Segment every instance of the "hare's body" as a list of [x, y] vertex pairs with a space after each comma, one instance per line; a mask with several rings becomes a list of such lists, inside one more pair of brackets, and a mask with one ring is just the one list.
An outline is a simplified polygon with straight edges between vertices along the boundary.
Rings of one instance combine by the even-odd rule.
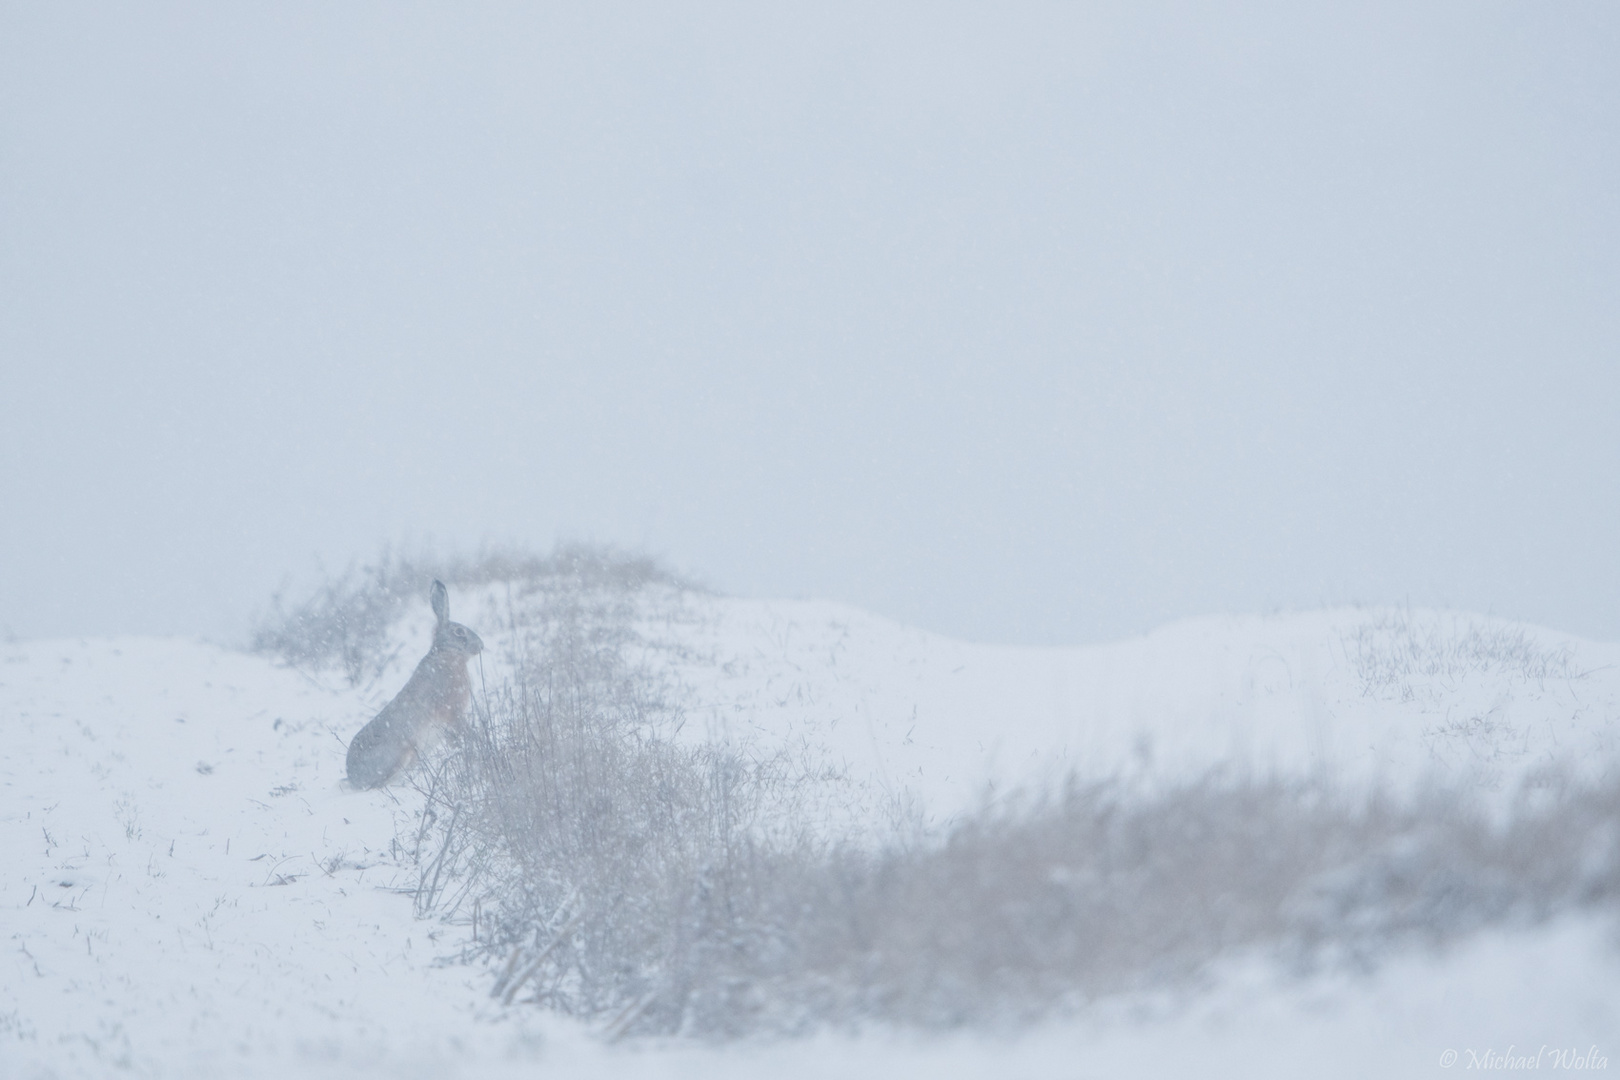
[[472, 697], [467, 662], [482, 650], [482, 642], [471, 629], [448, 620], [448, 595], [443, 583], [434, 581], [432, 603], [437, 619], [433, 644], [401, 691], [354, 737], [348, 749], [346, 763], [349, 783], [362, 789], [385, 785], [410, 767], [441, 740], [449, 730], [462, 724]]

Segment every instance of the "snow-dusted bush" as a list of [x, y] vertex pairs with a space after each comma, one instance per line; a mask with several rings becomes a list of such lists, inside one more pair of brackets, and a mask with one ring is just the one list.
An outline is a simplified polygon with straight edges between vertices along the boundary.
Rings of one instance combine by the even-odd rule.
[[507, 961], [493, 992], [586, 1016], [621, 1015], [620, 1026], [679, 1027], [694, 1015], [701, 1030], [716, 1030], [734, 1005], [704, 1006], [722, 982], [713, 952], [741, 948], [736, 940], [758, 930], [758, 920], [744, 916], [754, 860], [798, 853], [793, 794], [808, 782], [781, 757], [751, 757], [673, 739], [682, 719], [669, 685], [649, 665], [635, 662], [641, 589], [652, 579], [632, 574], [534, 573], [512, 597], [500, 639], [512, 643], [511, 680], [479, 697], [472, 722], [453, 753], [423, 778], [424, 826], [416, 839], [421, 869], [420, 909], [477, 920], [477, 949], [502, 955]]
[[[1438, 944], [1493, 922], [1533, 922], [1574, 906], [1613, 903], [1620, 887], [1616, 788], [1574, 790], [1496, 825], [1455, 799], [1403, 806], [1334, 799], [1307, 785], [1210, 780], [1150, 794], [1105, 785], [1077, 786], [1042, 801], [970, 817], [935, 842], [875, 849], [772, 842], [750, 833], [750, 816], [766, 813], [771, 786], [723, 759], [643, 745], [644, 764], [617, 774], [642, 790], [567, 803], [497, 826], [503, 859], [482, 862], [480, 949], [499, 963], [495, 994], [602, 1020], [609, 1031], [720, 1036], [879, 1020], [932, 1027], [1024, 1021], [1104, 994], [1180, 985], [1223, 956], [1256, 949], [1304, 965], [1345, 960], [1369, 964], [1406, 943]], [[446, 799], [436, 813], [470, 831], [467, 805]], [[521, 784], [485, 806], [523, 807]]]
[[352, 564], [337, 576], [328, 576], [310, 596], [290, 608], [281, 592], [272, 597], [270, 612], [258, 621], [250, 642], [254, 651], [274, 655], [294, 666], [310, 670], [339, 669], [353, 686], [369, 682], [390, 665], [398, 652], [390, 640], [390, 630], [406, 611], [421, 603], [435, 577], [456, 588], [503, 582], [542, 590], [565, 582], [569, 587], [623, 595], [657, 584], [687, 589], [698, 588], [650, 559], [601, 546], [563, 543], [544, 556], [502, 549], [489, 550], [470, 558], [442, 558], [429, 554], [412, 555], [386, 548], [368, 564]]

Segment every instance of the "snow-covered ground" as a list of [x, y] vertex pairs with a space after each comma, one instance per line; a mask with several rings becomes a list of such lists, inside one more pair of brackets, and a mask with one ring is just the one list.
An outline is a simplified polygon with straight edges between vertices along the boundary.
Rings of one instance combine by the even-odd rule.
[[[593, 1032], [551, 1016], [490, 1001], [488, 971], [441, 962], [472, 928], [415, 919], [407, 863], [395, 846], [415, 818], [408, 791], [353, 793], [341, 788], [344, 743], [398, 684], [426, 642], [427, 613], [401, 626], [402, 657], [375, 685], [357, 690], [315, 682], [268, 659], [175, 639], [44, 641], [0, 645], [0, 848], [6, 856], [0, 879], [0, 1076], [478, 1075], [781, 1076], [1435, 1075], [1513, 1054], [1554, 1068], [1553, 1052], [1579, 1051], [1591, 1068], [1620, 1056], [1620, 958], [1612, 922], [1585, 917], [1479, 935], [1441, 954], [1410, 954], [1367, 974], [1285, 978], [1257, 960], [1234, 957], [1196, 992], [1104, 1002], [1081, 1017], [1018, 1033], [927, 1036], [878, 1030], [789, 1042], [605, 1046]], [[649, 630], [655, 656], [684, 686], [688, 737], [792, 748], [843, 768], [858, 812], [902, 801], [936, 823], [996, 792], [1063, 774], [1182, 776], [1216, 767], [1320, 774], [1399, 785], [1432, 774], [1505, 792], [1546, 765], [1595, 770], [1620, 758], [1620, 649], [1481, 618], [1418, 612], [1342, 611], [1184, 622], [1132, 641], [1097, 648], [1019, 649], [953, 642], [834, 604], [700, 598]], [[497, 645], [494, 593], [457, 601], [456, 615]], [[499, 677], [498, 647], [490, 648], [485, 678]]]
[[1092, 777], [1144, 774], [1169, 779], [1193, 777], [1218, 765], [1264, 774], [1329, 775], [1341, 782], [1400, 786], [1435, 777], [1506, 791], [1539, 767], [1583, 768], [1616, 760], [1620, 747], [1620, 649], [1480, 616], [1433, 612], [1338, 610], [1275, 617], [1207, 618], [1181, 622], [1128, 642], [1088, 648], [1017, 648], [968, 644], [900, 626], [840, 604], [716, 600], [683, 636], [720, 663], [687, 665], [682, 675], [696, 687], [693, 713], [707, 722], [707, 733], [807, 743], [872, 785], [911, 795], [936, 819], [977, 803], [989, 789], [1049, 781], [1071, 772]]

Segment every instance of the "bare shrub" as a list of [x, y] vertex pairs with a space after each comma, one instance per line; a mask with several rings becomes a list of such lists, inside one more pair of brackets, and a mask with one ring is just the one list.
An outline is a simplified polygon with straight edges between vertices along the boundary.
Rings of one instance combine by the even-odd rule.
[[712, 955], [729, 928], [746, 935], [751, 924], [736, 917], [749, 860], [765, 850], [791, 849], [793, 791], [805, 783], [784, 757], [744, 757], [715, 747], [677, 743], [680, 713], [672, 687], [647, 664], [633, 662], [641, 607], [613, 579], [553, 573], [527, 582], [510, 603], [502, 640], [512, 643], [512, 680], [483, 695], [457, 749], [423, 782], [424, 820], [418, 834], [419, 910], [479, 920], [476, 950], [507, 957], [495, 994], [539, 1002], [572, 1014], [593, 1017], [621, 1014], [621, 1027], [652, 1023], [667, 1028], [716, 1011], [703, 1004], [715, 986]]
[[1620, 899], [1620, 777], [1589, 784], [1550, 774], [1534, 778], [1507, 813], [1492, 812], [1477, 799], [1454, 791], [1431, 789], [1399, 808], [1376, 799], [1362, 813], [1378, 825], [1367, 842], [1348, 849], [1304, 884], [1290, 903], [1288, 924], [1292, 944], [1306, 954], [1328, 954], [1366, 964], [1396, 945], [1415, 943], [1434, 945], [1496, 923], [1533, 924], [1575, 907], [1612, 906]]
[[[503, 962], [495, 994], [605, 1021], [608, 1031], [733, 1036], [755, 1031], [792, 1032], [878, 1020], [933, 1028], [1022, 1022], [1108, 994], [1185, 985], [1220, 957], [1255, 948], [1304, 967], [1347, 960], [1368, 966], [1398, 947], [1440, 944], [1486, 925], [1537, 921], [1576, 906], [1612, 905], [1620, 885], [1616, 789], [1584, 789], [1496, 827], [1455, 799], [1403, 806], [1335, 799], [1311, 785], [1209, 780], [1145, 796], [1107, 785], [1073, 786], [1048, 800], [970, 817], [933, 843], [872, 849], [775, 842], [747, 828], [771, 788], [717, 757], [680, 757], [643, 747], [648, 763], [616, 774], [643, 787], [641, 796], [560, 804], [501, 826], [507, 871], [484, 876], [484, 936], [475, 949]], [[525, 805], [522, 782], [503, 794], [501, 805]], [[740, 789], [748, 811], [734, 816]]]
[[309, 671], [340, 670], [351, 686], [371, 682], [394, 661], [398, 649], [390, 643], [390, 630], [399, 619], [422, 600], [435, 577], [459, 588], [501, 582], [528, 589], [567, 588], [596, 595], [630, 596], [655, 584], [691, 591], [701, 587], [669, 571], [650, 558], [596, 545], [560, 544], [545, 556], [503, 549], [490, 549], [470, 558], [444, 558], [423, 554], [412, 555], [386, 547], [369, 563], [353, 564], [337, 576], [330, 576], [305, 600], [289, 607], [281, 593], [273, 595], [270, 612], [258, 621], [249, 645], [254, 651], [277, 656], [290, 665]]

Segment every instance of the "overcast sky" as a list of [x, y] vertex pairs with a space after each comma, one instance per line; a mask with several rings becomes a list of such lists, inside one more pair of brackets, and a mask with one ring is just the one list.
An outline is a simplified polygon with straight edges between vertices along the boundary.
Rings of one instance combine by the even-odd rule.
[[959, 637], [1018, 644], [1119, 638], [1183, 616], [1348, 603], [1434, 604], [1494, 612], [1600, 638], [1620, 639], [1620, 4], [1602, 3], [948, 4], [45, 4], [0, 0], [0, 630], [23, 636], [144, 632], [238, 637], [278, 584], [401, 541], [457, 548], [587, 537], [644, 549], [737, 595], [830, 597]]

